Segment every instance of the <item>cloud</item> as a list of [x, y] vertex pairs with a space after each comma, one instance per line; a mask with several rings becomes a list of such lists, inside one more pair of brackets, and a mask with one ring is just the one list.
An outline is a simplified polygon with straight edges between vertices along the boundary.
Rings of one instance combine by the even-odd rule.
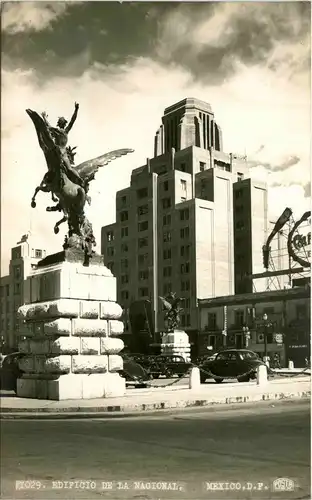
[[307, 198], [311, 198], [311, 182], [310, 182], [304, 185], [304, 196]]
[[[196, 9], [190, 4], [180, 4], [178, 8], [172, 10], [160, 26], [157, 53], [161, 60], [179, 62], [182, 66], [190, 68], [195, 77], [215, 85], [219, 84], [233, 75], [237, 70], [237, 64], [249, 66], [260, 65], [268, 65], [272, 71], [282, 70], [290, 79], [300, 69], [308, 73], [310, 54], [310, 6], [308, 2], [274, 3], [232, 2], [219, 2], [221, 3], [196, 4]], [[282, 61], [285, 67], [280, 66]]]
[[10, 34], [14, 34], [22, 32], [37, 31], [41, 31], [50, 27], [53, 22], [65, 14], [69, 6], [74, 4], [76, 2], [31, 2], [28, 1], [24, 2], [4, 2], [2, 9], [2, 31]]

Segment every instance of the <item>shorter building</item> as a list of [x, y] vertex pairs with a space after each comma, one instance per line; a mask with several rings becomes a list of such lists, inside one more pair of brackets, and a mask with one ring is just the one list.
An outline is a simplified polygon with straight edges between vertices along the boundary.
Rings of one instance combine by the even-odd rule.
[[248, 348], [261, 356], [265, 356], [265, 345], [267, 348], [267, 354], [272, 358], [275, 353], [279, 353], [282, 364], [286, 364], [290, 360], [294, 361], [295, 366], [300, 367], [305, 366], [305, 358], [310, 358], [310, 287], [299, 287], [297, 288], [228, 296], [199, 300], [199, 315], [200, 329], [198, 341], [199, 354], [207, 353], [207, 346], [217, 350], [225, 347]]
[[37, 264], [40, 260], [46, 256], [46, 251], [41, 248], [36, 241], [37, 240], [29, 235], [31, 234], [27, 234], [22, 236], [21, 240], [11, 250], [11, 258], [9, 266], [9, 274], [1, 277], [0, 285], [1, 289], [0, 308], [0, 334], [1, 350], [5, 351], [13, 351], [17, 349], [19, 339], [20, 323], [17, 313], [20, 306], [24, 304], [24, 283], [28, 276], [33, 266]]

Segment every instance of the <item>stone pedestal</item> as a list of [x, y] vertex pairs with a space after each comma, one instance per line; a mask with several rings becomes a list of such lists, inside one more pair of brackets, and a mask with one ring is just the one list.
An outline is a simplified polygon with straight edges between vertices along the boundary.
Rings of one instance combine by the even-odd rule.
[[122, 309], [116, 302], [116, 279], [104, 265], [100, 256], [93, 258], [88, 267], [83, 266], [84, 256], [76, 252], [66, 251], [48, 257], [39, 263], [36, 269], [32, 271], [25, 284], [25, 294], [26, 304], [19, 309], [19, 314], [24, 320], [24, 335], [26, 339], [19, 344], [19, 350], [27, 355], [20, 360], [20, 367], [25, 373], [17, 382], [17, 396], [22, 397], [57, 400], [72, 399], [84, 399], [120, 396], [125, 395], [125, 381], [118, 373], [123, 367], [123, 361], [119, 353], [124, 347], [123, 341], [117, 337], [123, 333], [123, 324], [120, 320]]
[[190, 354], [191, 350], [188, 335], [184, 331], [180, 330], [175, 330], [172, 332], [164, 334], [162, 338], [161, 349], [161, 354], [174, 354], [182, 356], [186, 361], [190, 360]]

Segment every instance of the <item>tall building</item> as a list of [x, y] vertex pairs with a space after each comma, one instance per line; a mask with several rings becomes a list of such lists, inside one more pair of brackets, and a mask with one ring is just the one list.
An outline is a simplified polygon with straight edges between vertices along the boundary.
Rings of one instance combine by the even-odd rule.
[[11, 250], [11, 258], [9, 266], [9, 274], [5, 276], [1, 277], [1, 307], [0, 311], [1, 321], [1, 344], [7, 349], [12, 350], [16, 349], [19, 339], [20, 321], [17, 315], [17, 311], [20, 306], [24, 304], [24, 283], [28, 276], [33, 266], [37, 264], [40, 260], [46, 256], [46, 251], [36, 246], [35, 239], [28, 234], [22, 236], [21, 240]]
[[[197, 300], [202, 298], [230, 295], [235, 292], [234, 243], [233, 192], [248, 174], [247, 164], [245, 160], [222, 151], [222, 134], [209, 104], [190, 97], [165, 109], [162, 124], [155, 137], [154, 158], [147, 160], [146, 165], [133, 170], [129, 187], [116, 193], [116, 222], [102, 228], [101, 243], [105, 263], [117, 278], [118, 301], [126, 310], [134, 300], [149, 299], [152, 305], [155, 332], [163, 331], [164, 326], [164, 316], [159, 303], [159, 297], [173, 291], [183, 298], [182, 326], [189, 332], [197, 330], [199, 322]], [[251, 231], [257, 231], [261, 253], [265, 223], [255, 223]], [[256, 194], [252, 202], [254, 207], [258, 203]], [[259, 220], [266, 215], [263, 210], [259, 216]], [[246, 198], [246, 207], [251, 201]], [[254, 242], [252, 237], [247, 244]]]

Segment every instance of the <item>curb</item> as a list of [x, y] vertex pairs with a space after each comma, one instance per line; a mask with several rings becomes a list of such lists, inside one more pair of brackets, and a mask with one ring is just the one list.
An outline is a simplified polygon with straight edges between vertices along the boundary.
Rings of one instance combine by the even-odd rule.
[[31, 409], [27, 408], [1, 408], [0, 420], [25, 419], [71, 419], [104, 418], [108, 419], [117, 418], [124, 418], [166, 414], [168, 411], [182, 409], [211, 407], [242, 404], [258, 402], [287, 400], [310, 399], [311, 395], [311, 391], [300, 391], [296, 392], [268, 393], [249, 396], [231, 397], [227, 397], [211, 399], [202, 399], [154, 403], [146, 404], [102, 407], [78, 407], [59, 408], [47, 407]]

